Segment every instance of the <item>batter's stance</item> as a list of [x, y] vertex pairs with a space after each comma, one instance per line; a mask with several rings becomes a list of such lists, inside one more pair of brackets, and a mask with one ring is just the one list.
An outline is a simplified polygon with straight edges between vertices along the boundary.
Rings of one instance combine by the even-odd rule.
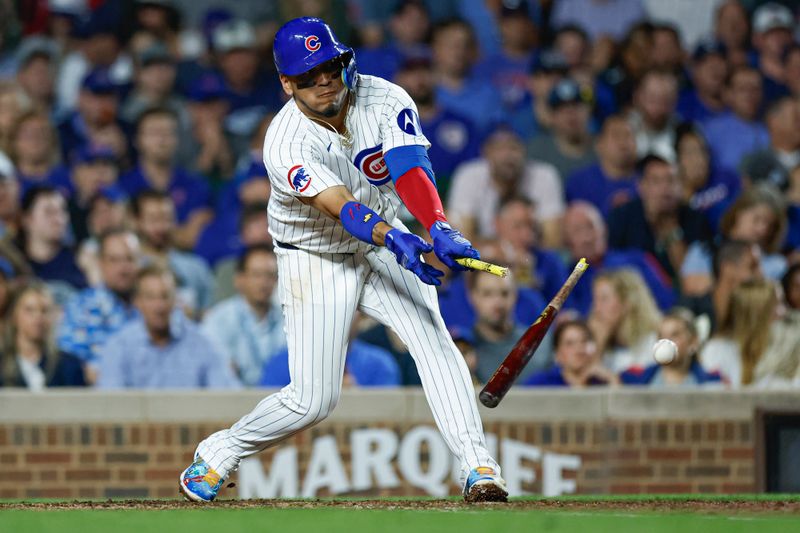
[[[403, 89], [381, 78], [357, 74], [354, 51], [340, 43], [327, 24], [316, 18], [297, 18], [285, 24], [274, 37], [274, 58], [284, 91], [293, 98], [276, 115], [267, 132], [262, 155], [273, 186], [269, 204], [269, 228], [275, 242], [279, 269], [279, 287], [288, 338], [291, 384], [263, 400], [229, 429], [216, 432], [198, 445], [194, 462], [180, 475], [180, 489], [190, 500], [212, 502], [226, 477], [237, 468], [241, 459], [271, 446], [325, 419], [333, 410], [340, 395], [350, 323], [357, 308], [395, 330], [413, 355], [434, 419], [449, 448], [460, 459], [464, 496], [467, 501], [503, 501], [508, 495], [497, 464], [487, 451], [474, 391], [465, 362], [450, 337], [439, 311], [435, 288], [444, 273], [421, 261], [421, 254], [433, 251], [450, 269], [463, 269], [453, 259], [479, 256], [468, 240], [447, 224], [427, 151], [429, 144], [421, 130], [415, 104]], [[433, 246], [408, 231], [396, 217], [401, 201], [430, 232]]]

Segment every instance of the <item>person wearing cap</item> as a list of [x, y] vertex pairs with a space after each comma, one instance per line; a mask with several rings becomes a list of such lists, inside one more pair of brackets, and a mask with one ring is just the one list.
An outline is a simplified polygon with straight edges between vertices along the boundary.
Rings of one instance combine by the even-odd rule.
[[767, 2], [756, 9], [753, 14], [753, 46], [757, 55], [754, 64], [764, 76], [764, 92], [765, 100], [769, 102], [787, 92], [784, 84], [784, 54], [793, 40], [793, 32], [795, 28], [795, 17], [789, 8], [776, 2]]
[[49, 184], [59, 188], [65, 195], [69, 195], [71, 191], [69, 176], [69, 169], [61, 163], [57, 131], [49, 117], [44, 111], [37, 111], [33, 110], [22, 114], [17, 120], [11, 132], [11, 136], [8, 147], [8, 154], [16, 167], [16, 172], [23, 194], [34, 185], [43, 184]]
[[433, 73], [436, 86], [436, 100], [444, 108], [470, 119], [481, 132], [488, 129], [492, 123], [504, 120], [505, 116], [502, 106], [498, 105], [498, 97], [489, 85], [473, 77], [472, 70], [476, 60], [477, 46], [473, 29], [466, 22], [456, 19], [442, 22], [434, 27], [431, 41]]
[[57, 65], [57, 52], [55, 43], [48, 39], [37, 36], [32, 36], [24, 40], [20, 45], [17, 56], [18, 62], [16, 76], [17, 81], [36, 107], [47, 113], [52, 113], [55, 99], [55, 69]]
[[89, 236], [88, 217], [92, 199], [104, 188], [117, 186], [119, 170], [115, 155], [112, 150], [106, 147], [89, 145], [80, 149], [72, 165], [71, 180], [73, 190], [68, 202], [73, 235], [76, 241], [80, 243]]
[[637, 154], [640, 158], [650, 153], [656, 153], [669, 160], [674, 160], [675, 155], [674, 150], [675, 129], [679, 120], [675, 113], [678, 95], [678, 81], [674, 73], [664, 70], [651, 70], [646, 72], [638, 82], [633, 95], [633, 107], [628, 115], [628, 119], [632, 126], [636, 140]]
[[[225, 98], [225, 82], [218, 74], [209, 72], [198, 77], [190, 88], [186, 96], [190, 123], [190, 133], [186, 139], [190, 146], [190, 152], [193, 156], [191, 160], [186, 162], [186, 167], [208, 177], [214, 182], [230, 175], [234, 165], [233, 156], [228, 135], [225, 130], [225, 118], [230, 108], [230, 104]], [[258, 140], [263, 140], [263, 134]]]
[[106, 145], [112, 149], [120, 161], [126, 160], [128, 153], [127, 127], [119, 118], [119, 86], [112, 78], [108, 69], [94, 69], [84, 78], [78, 99], [78, 108], [64, 119], [58, 126], [61, 143], [62, 156], [65, 161], [70, 161], [80, 148], [88, 144]]
[[251, 136], [256, 129], [261, 119], [267, 112], [277, 110], [280, 106], [280, 88], [275, 77], [269, 75], [260, 67], [255, 30], [248, 21], [235, 19], [220, 24], [213, 32], [213, 46], [218, 66], [225, 82], [225, 99], [231, 104], [225, 120], [225, 128], [232, 138], [232, 147], [236, 157], [246, 152]]
[[513, 114], [509, 119], [511, 126], [526, 140], [532, 139], [540, 132], [545, 130], [551, 126], [552, 122], [551, 110], [548, 104], [548, 98], [551, 91], [560, 80], [567, 76], [569, 68], [566, 58], [560, 50], [553, 48], [539, 51], [529, 65], [527, 84], [527, 88], [530, 98], [530, 110]]
[[558, 82], [550, 92], [547, 103], [551, 111], [552, 128], [548, 131], [541, 133], [527, 145], [528, 158], [547, 161], [555, 167], [563, 180], [576, 170], [593, 164], [597, 159], [594, 149], [594, 139], [589, 129], [593, 101], [591, 88], [581, 86], [572, 79], [564, 78]]
[[407, 59], [400, 67], [393, 80], [408, 92], [417, 105], [421, 126], [427, 132], [431, 146], [428, 151], [432, 166], [437, 170], [437, 186], [442, 196], [446, 196], [454, 170], [460, 163], [474, 158], [479, 155], [478, 131], [474, 123], [468, 118], [443, 107], [437, 103], [434, 78], [430, 60], [425, 58]]
[[720, 116], [726, 109], [724, 97], [725, 80], [728, 72], [724, 45], [715, 41], [705, 41], [698, 44], [692, 55], [690, 69], [691, 87], [684, 88], [679, 96], [677, 107], [677, 112], [684, 120], [700, 123]]

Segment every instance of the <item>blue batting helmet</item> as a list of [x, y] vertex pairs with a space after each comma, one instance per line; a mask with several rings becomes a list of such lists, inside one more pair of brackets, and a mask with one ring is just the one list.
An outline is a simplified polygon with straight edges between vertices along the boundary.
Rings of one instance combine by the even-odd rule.
[[310, 17], [303, 17], [291, 20], [282, 26], [278, 31], [274, 39], [273, 52], [275, 64], [279, 73], [289, 76], [294, 76], [302, 74], [325, 62], [340, 56], [345, 56], [342, 77], [344, 83], [350, 90], [355, 86], [356, 72], [355, 56], [352, 48], [346, 46], [339, 41], [329, 26], [322, 19]]

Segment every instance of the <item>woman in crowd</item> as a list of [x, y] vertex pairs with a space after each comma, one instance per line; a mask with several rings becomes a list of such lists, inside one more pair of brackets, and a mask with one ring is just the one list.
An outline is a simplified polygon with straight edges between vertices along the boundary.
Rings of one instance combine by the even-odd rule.
[[778, 290], [773, 282], [765, 280], [757, 280], [744, 283], [733, 292], [726, 317], [719, 326], [718, 333], [707, 342], [700, 354], [700, 360], [704, 367], [720, 373], [734, 387], [754, 383], [756, 367], [769, 345], [774, 325], [781, 309], [779, 305]]
[[651, 294], [638, 273], [628, 269], [621, 269], [599, 274], [595, 277], [592, 290], [593, 294], [593, 302], [588, 321], [605, 365], [615, 372], [621, 372], [632, 366], [645, 364], [649, 362], [651, 348], [656, 339], [656, 332], [660, 319], [660, 314]]
[[658, 338], [672, 340], [676, 345], [678, 350], [674, 359], [669, 364], [661, 364], [655, 363], [645, 367], [633, 367], [622, 373], [621, 379], [624, 384], [637, 385], [647, 385], [652, 387], [673, 386], [692, 386], [710, 383], [721, 382], [720, 373], [706, 371], [696, 358], [702, 341], [699, 334], [694, 315], [690, 310], [683, 308], [675, 308], [664, 317], [658, 329]]
[[81, 362], [71, 355], [57, 352], [52, 343], [56, 308], [52, 295], [44, 284], [32, 283], [21, 288], [16, 295], [9, 307], [0, 368], [0, 385], [7, 387], [23, 387], [33, 391], [40, 391], [47, 387], [71, 386], [86, 386]]

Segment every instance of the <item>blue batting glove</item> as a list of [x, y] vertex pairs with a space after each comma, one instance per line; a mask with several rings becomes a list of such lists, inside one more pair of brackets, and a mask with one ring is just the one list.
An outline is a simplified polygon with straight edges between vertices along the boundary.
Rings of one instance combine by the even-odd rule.
[[455, 259], [465, 257], [479, 259], [479, 253], [465, 237], [459, 231], [455, 230], [446, 222], [438, 221], [430, 228], [429, 232], [433, 240], [433, 250], [437, 257], [447, 266], [452, 270], [456, 270], [463, 271], [468, 269], [455, 262]]
[[444, 276], [443, 272], [423, 262], [419, 256], [423, 253], [427, 253], [433, 250], [432, 246], [416, 235], [396, 229], [392, 229], [385, 235], [385, 247], [395, 255], [397, 260], [400, 265], [414, 273], [425, 284], [437, 286], [441, 284], [441, 280], [437, 278]]

